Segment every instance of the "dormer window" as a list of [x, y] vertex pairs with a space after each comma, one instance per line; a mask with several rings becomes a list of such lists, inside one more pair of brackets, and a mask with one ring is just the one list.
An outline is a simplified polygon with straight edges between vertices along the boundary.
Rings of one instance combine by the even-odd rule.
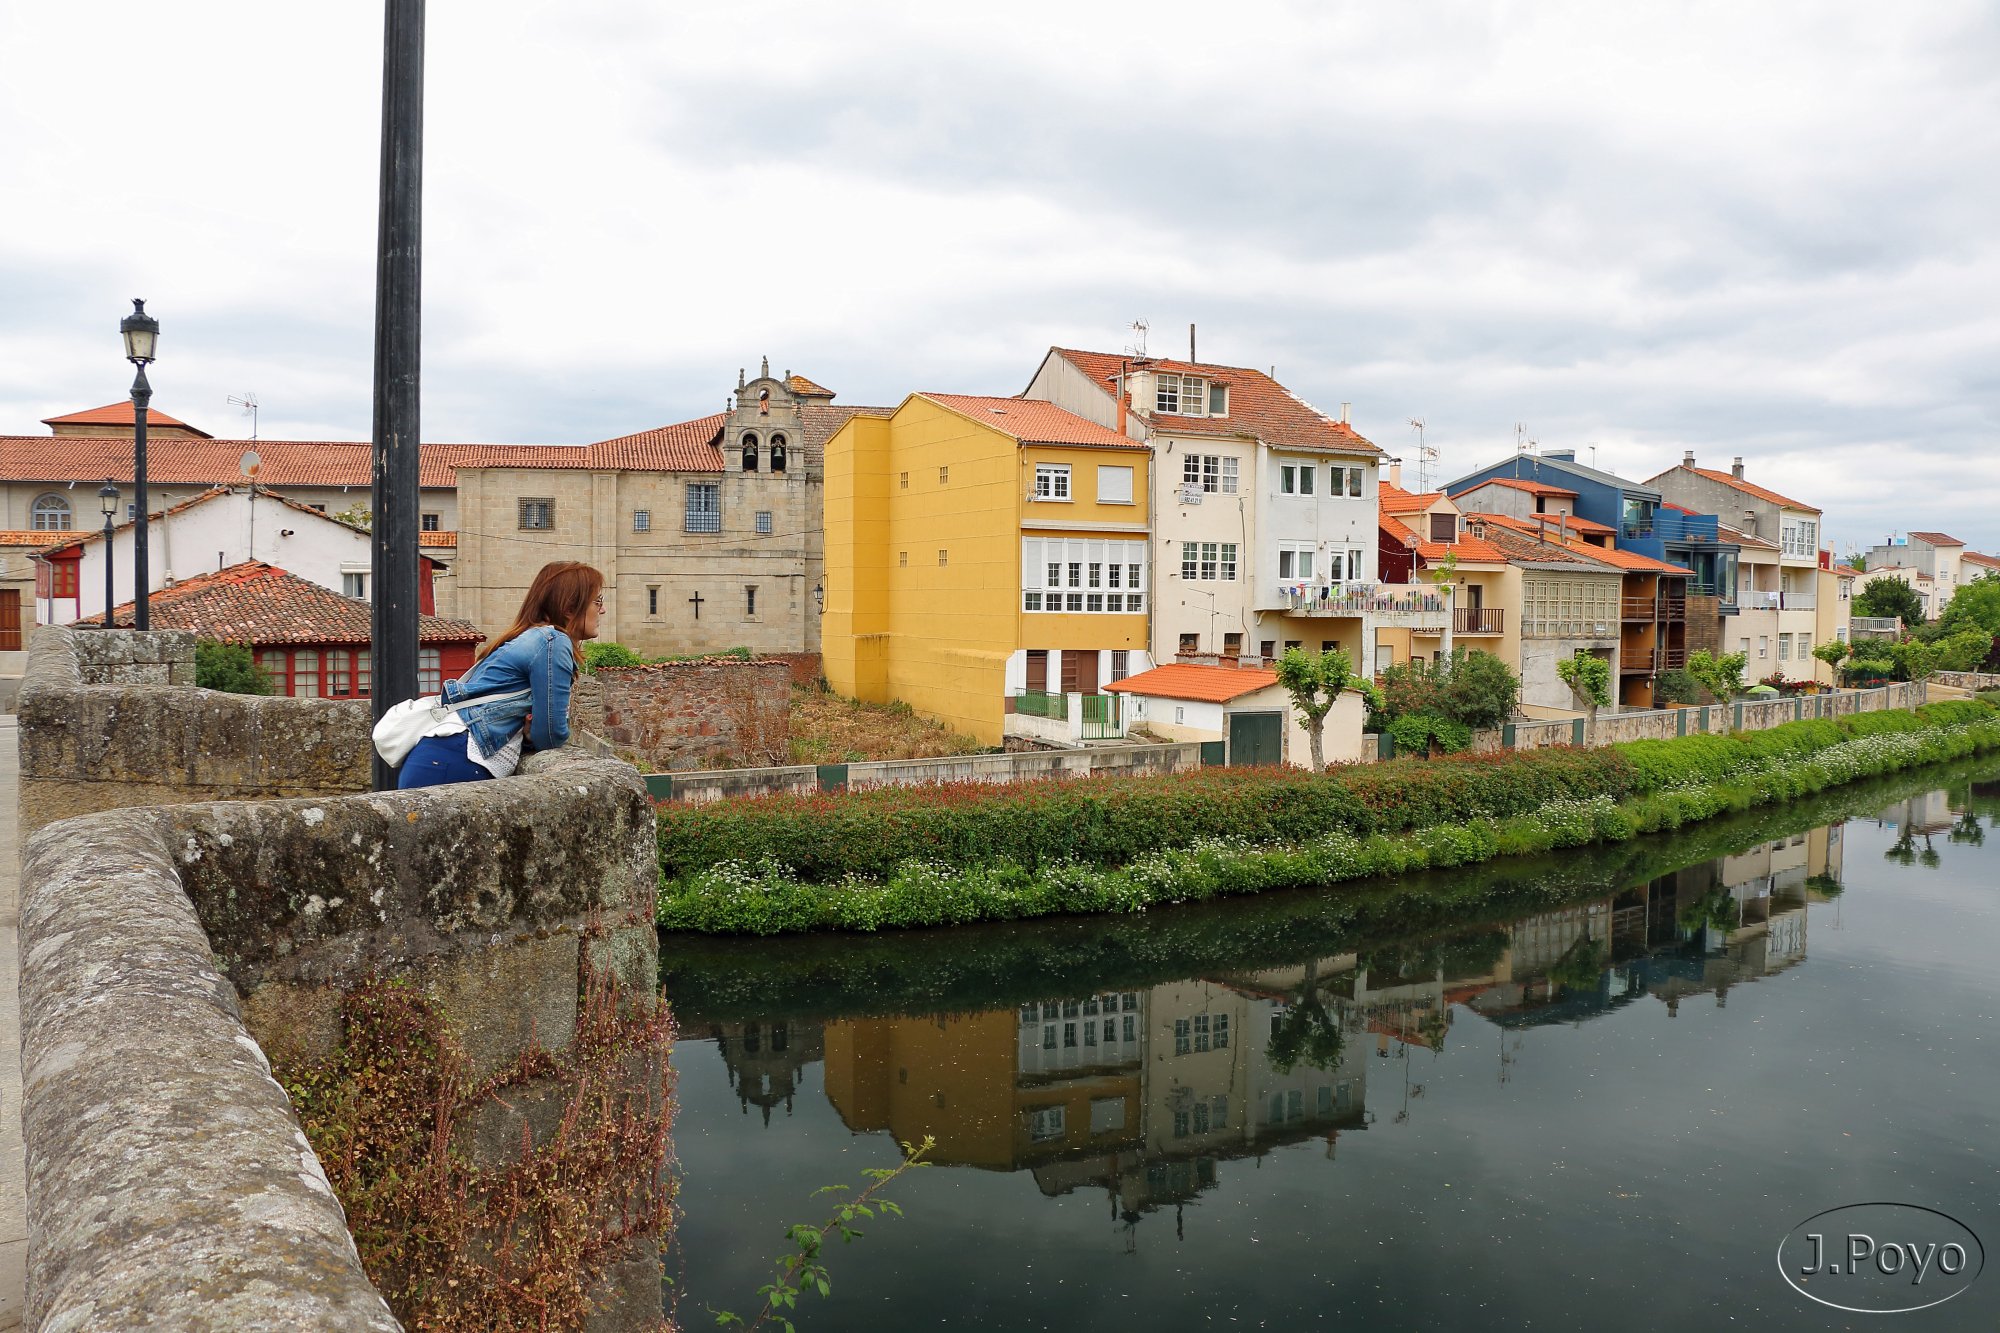
[[1155, 379], [1155, 410], [1161, 413], [1191, 416], [1222, 416], [1227, 414], [1227, 389], [1225, 385], [1209, 382], [1199, 377], [1162, 373]]
[[742, 437], [741, 456], [741, 465], [744, 472], [758, 472], [758, 438], [753, 434], [746, 434]]
[[770, 439], [769, 455], [770, 459], [769, 470], [773, 473], [782, 473], [786, 470], [787, 460], [786, 438], [781, 434], [774, 434]]

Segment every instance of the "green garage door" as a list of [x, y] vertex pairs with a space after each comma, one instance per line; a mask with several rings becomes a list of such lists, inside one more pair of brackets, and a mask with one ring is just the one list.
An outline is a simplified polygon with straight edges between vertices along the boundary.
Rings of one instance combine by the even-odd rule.
[[1265, 764], [1279, 764], [1283, 762], [1283, 715], [1277, 712], [1243, 712], [1227, 714], [1228, 762], [1231, 766]]

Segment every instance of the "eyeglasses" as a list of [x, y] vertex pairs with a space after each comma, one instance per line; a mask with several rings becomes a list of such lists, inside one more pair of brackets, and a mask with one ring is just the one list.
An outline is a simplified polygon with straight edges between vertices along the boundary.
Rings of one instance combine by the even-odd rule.
[[595, 609], [601, 612], [605, 609], [605, 600], [602, 594], [600, 594], [594, 598], [594, 605]]

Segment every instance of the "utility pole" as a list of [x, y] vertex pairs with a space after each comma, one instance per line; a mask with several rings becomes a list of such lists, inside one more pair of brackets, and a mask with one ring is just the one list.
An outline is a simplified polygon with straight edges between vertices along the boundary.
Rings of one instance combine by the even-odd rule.
[[[385, 0], [385, 23], [374, 372], [372, 507], [372, 695], [375, 718], [417, 693], [419, 608], [421, 218], [424, 0]], [[377, 757], [373, 781], [377, 790], [394, 788], [396, 774]]]

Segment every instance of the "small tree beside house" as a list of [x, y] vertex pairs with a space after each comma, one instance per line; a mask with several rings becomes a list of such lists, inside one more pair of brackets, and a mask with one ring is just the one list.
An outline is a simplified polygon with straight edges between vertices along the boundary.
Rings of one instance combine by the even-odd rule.
[[1586, 711], [1587, 724], [1594, 723], [1598, 708], [1611, 704], [1611, 675], [1608, 663], [1603, 659], [1588, 653], [1579, 653], [1556, 664], [1557, 675], [1567, 685]]
[[1280, 685], [1286, 690], [1308, 737], [1311, 766], [1314, 772], [1324, 771], [1323, 738], [1325, 719], [1342, 693], [1355, 683], [1352, 660], [1344, 650], [1337, 649], [1323, 654], [1309, 654], [1298, 648], [1288, 648], [1279, 656], [1274, 667]]

